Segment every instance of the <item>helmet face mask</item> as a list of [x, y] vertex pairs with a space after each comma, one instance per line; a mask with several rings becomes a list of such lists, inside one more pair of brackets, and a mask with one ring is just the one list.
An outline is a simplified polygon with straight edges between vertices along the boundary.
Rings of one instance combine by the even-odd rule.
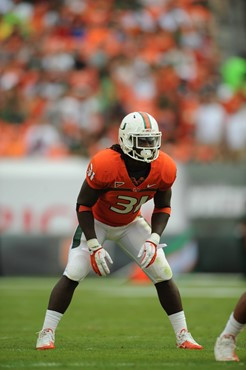
[[119, 143], [123, 152], [133, 159], [149, 163], [156, 159], [159, 154], [159, 149], [161, 145], [161, 133], [159, 130], [158, 125], [155, 119], [150, 115], [146, 113], [142, 112], [134, 112], [129, 114], [122, 120], [119, 131]]

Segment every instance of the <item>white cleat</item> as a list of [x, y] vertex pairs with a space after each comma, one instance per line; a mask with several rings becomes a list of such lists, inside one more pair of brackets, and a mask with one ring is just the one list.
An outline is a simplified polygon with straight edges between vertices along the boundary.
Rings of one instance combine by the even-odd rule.
[[236, 347], [236, 343], [235, 336], [231, 335], [223, 335], [219, 337], [218, 337], [216, 341], [214, 349], [214, 353], [216, 361], [239, 361], [239, 359], [235, 352]]
[[48, 329], [44, 329], [37, 333], [39, 334], [38, 337], [36, 347], [37, 350], [55, 349], [54, 343], [55, 341], [55, 335], [54, 331], [50, 328], [46, 328]]
[[177, 336], [177, 340], [176, 345], [178, 348], [187, 349], [192, 349], [201, 350], [204, 348], [196, 342], [188, 330], [184, 329], [183, 328]]

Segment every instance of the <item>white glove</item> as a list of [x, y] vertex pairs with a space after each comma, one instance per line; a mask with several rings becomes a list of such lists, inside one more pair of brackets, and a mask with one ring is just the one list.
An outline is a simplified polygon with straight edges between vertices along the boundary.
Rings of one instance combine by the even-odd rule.
[[142, 268], [146, 268], [153, 264], [156, 258], [157, 252], [157, 246], [160, 240], [160, 236], [156, 233], [152, 233], [149, 239], [149, 240], [146, 241], [141, 248], [138, 255], [139, 258], [142, 258], [140, 263]]
[[108, 252], [101, 246], [97, 240], [98, 239], [91, 239], [87, 241], [88, 248], [90, 252], [90, 255], [91, 265], [94, 271], [100, 276], [105, 276], [110, 273], [109, 267], [108, 266], [106, 260], [112, 264], [113, 262]]

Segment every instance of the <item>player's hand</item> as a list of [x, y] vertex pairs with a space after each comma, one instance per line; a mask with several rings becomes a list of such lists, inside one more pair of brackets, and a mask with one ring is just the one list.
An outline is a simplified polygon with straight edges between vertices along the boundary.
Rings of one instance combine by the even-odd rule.
[[156, 258], [157, 252], [157, 245], [151, 241], [146, 241], [142, 247], [141, 248], [138, 255], [139, 258], [142, 258], [140, 263], [142, 268], [146, 268], [153, 264]]
[[98, 246], [89, 246], [91, 265], [96, 274], [100, 276], [105, 276], [111, 273], [110, 272], [107, 262], [111, 263], [112, 264], [113, 262], [109, 254], [101, 245], [96, 245]]

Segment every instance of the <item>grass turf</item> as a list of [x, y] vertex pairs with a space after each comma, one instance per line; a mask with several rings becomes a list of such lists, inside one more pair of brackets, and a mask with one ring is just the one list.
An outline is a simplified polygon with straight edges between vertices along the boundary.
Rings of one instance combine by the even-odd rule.
[[204, 346], [204, 351], [193, 351], [176, 349], [174, 335], [168, 319], [161, 309], [153, 286], [134, 286], [121, 279], [107, 278], [87, 278], [77, 289], [73, 300], [56, 333], [56, 350], [35, 351], [36, 333], [41, 327], [50, 292], [57, 279], [45, 278], [1, 278], [0, 283], [1, 296], [0, 317], [1, 322], [0, 347], [0, 368], [13, 369], [37, 369], [41, 368], [64, 369], [142, 369], [188, 370], [239, 369], [246, 368], [246, 331], [239, 334], [237, 342], [237, 353], [241, 361], [237, 363], [219, 363], [214, 361], [213, 348], [217, 336], [223, 328], [240, 295], [245, 289], [245, 281], [236, 278], [222, 276], [218, 279], [212, 276], [185, 275], [176, 279], [182, 295], [189, 329], [196, 340]]

